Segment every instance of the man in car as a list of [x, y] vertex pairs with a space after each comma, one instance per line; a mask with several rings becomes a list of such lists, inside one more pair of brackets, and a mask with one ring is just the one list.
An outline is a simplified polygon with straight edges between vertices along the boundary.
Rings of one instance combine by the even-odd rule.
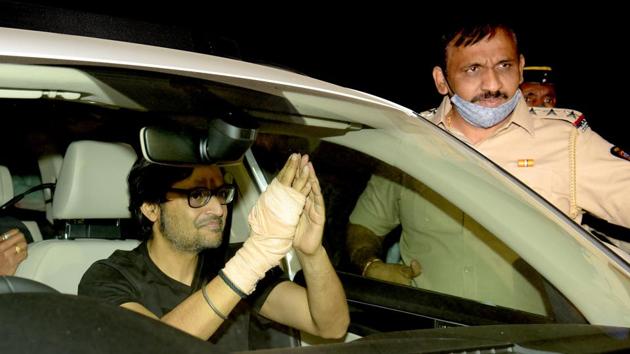
[[[505, 25], [490, 23], [460, 24], [442, 37], [442, 62], [433, 68], [433, 78], [438, 92], [444, 96], [440, 107], [421, 114], [485, 155], [529, 186], [579, 224], [585, 210], [615, 224], [630, 227], [630, 161], [613, 146], [590, 129], [581, 113], [570, 109], [529, 108], [518, 86], [523, 80], [524, 57], [518, 50], [515, 32]], [[485, 238], [486, 232], [477, 232], [478, 226], [441, 196], [417, 193], [413, 198], [404, 198], [408, 189], [379, 176], [373, 176], [350, 216], [347, 244], [351, 262], [366, 276], [419, 286], [423, 283], [438, 282], [437, 291], [445, 290], [462, 297], [482, 279], [476, 271], [483, 259], [466, 264], [460, 258], [469, 254], [452, 251], [477, 236], [479, 248], [486, 244], [489, 252], [500, 255], [504, 252], [494, 248], [494, 238]], [[400, 245], [402, 262], [394, 264], [384, 263], [380, 257], [383, 236], [399, 224], [403, 224]], [[427, 225], [436, 229], [429, 242], [418, 235]], [[433, 274], [448, 266], [453, 277], [445, 280]], [[612, 239], [614, 243], [629, 252], [628, 243]], [[514, 254], [505, 253], [507, 262], [512, 263]]]
[[527, 66], [523, 68], [523, 81], [520, 85], [520, 89], [527, 104], [532, 107], [544, 107], [551, 108], [556, 106], [556, 101], [557, 101], [555, 84], [552, 75], [552, 68], [548, 66]]
[[[186, 168], [157, 165], [140, 158], [129, 173], [130, 212], [139, 222], [146, 240], [132, 251], [117, 251], [107, 259], [95, 262], [84, 275], [79, 286], [79, 294], [101, 298], [108, 302], [157, 319], [203, 339], [208, 339], [227, 350], [248, 350], [249, 306], [267, 319], [323, 337], [338, 338], [346, 333], [349, 317], [344, 291], [321, 243], [325, 219], [323, 198], [315, 172], [306, 155], [292, 154], [283, 168], [259, 199], [249, 215], [250, 235], [241, 248], [226, 262], [225, 251], [228, 241], [223, 238], [224, 231], [230, 233], [228, 206], [236, 195], [235, 186], [225, 183], [220, 168], [215, 165]], [[277, 266], [291, 247], [295, 249], [305, 275], [306, 289], [284, 278]]]

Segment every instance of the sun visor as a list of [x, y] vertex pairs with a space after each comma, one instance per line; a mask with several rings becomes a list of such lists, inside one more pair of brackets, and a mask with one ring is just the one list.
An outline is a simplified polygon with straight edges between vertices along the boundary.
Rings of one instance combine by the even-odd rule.
[[143, 156], [149, 161], [154, 163], [179, 166], [184, 165], [211, 164], [229, 164], [240, 160], [256, 139], [257, 128], [251, 127], [240, 127], [216, 118], [210, 122], [207, 131], [189, 130], [150, 126], [142, 128], [140, 132], [140, 139]]

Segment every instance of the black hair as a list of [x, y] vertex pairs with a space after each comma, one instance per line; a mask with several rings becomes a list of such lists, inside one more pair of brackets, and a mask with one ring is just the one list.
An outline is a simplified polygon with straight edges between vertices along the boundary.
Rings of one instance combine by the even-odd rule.
[[149, 239], [151, 235], [153, 222], [146, 218], [140, 209], [144, 202], [159, 204], [166, 201], [166, 194], [173, 184], [177, 182], [185, 179], [192, 175], [193, 168], [189, 167], [175, 167], [156, 164], [152, 163], [141, 157], [136, 160], [132, 167], [128, 177], [129, 199], [129, 207], [132, 217], [137, 223], [138, 231], [144, 239]]
[[447, 66], [447, 50], [450, 45], [457, 47], [465, 47], [474, 45], [487, 37], [492, 38], [502, 29], [512, 36], [517, 49], [517, 54], [520, 54], [518, 47], [516, 34], [511, 25], [506, 22], [502, 22], [491, 18], [481, 18], [474, 16], [470, 16], [464, 18], [456, 19], [450, 22], [450, 25], [443, 30], [440, 40], [441, 54], [438, 64], [446, 74]]

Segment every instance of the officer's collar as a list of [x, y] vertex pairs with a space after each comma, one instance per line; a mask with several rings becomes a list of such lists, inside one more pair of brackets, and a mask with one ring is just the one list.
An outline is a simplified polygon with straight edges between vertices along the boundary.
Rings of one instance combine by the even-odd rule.
[[441, 125], [446, 126], [446, 115], [452, 108], [452, 106], [450, 100], [448, 96], [444, 96], [442, 102], [438, 108], [437, 109], [434, 116], [430, 118], [432, 122], [437, 125]]
[[[513, 123], [526, 130], [530, 135], [534, 135], [534, 124], [532, 119], [529, 114], [529, 108], [523, 98], [521, 98], [513, 112], [508, 119], [510, 120], [507, 126], [511, 123]], [[444, 96], [442, 103], [440, 104], [431, 120], [434, 124], [446, 126], [446, 115], [453, 107], [448, 96]]]
[[519, 101], [510, 118], [511, 122], [521, 127], [527, 131], [530, 135], [534, 136], [534, 122], [529, 112], [529, 108], [524, 98], [521, 98]]

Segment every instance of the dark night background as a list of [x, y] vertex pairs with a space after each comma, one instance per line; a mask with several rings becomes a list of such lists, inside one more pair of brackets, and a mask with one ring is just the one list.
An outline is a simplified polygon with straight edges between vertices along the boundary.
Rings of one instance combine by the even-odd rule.
[[88, 34], [104, 38], [133, 41], [238, 58], [243, 60], [285, 67], [313, 77], [380, 96], [417, 111], [422, 111], [437, 105], [440, 101], [431, 77], [441, 25], [451, 19], [454, 10], [474, 16], [487, 15], [486, 8], [501, 14], [492, 16], [513, 25], [519, 37], [519, 44], [528, 65], [552, 65], [557, 84], [559, 107], [569, 107], [582, 111], [593, 129], [610, 141], [630, 150], [628, 102], [625, 86], [630, 78], [626, 54], [628, 50], [629, 18], [619, 7], [612, 7], [602, 3], [595, 7], [546, 8], [526, 9], [503, 8], [503, 4], [489, 2], [445, 3], [441, 8], [424, 4], [399, 5], [394, 2], [371, 7], [363, 3], [349, 4], [333, 3], [287, 3], [284, 8], [277, 4], [241, 4], [221, 5], [211, 2], [181, 0], [162, 5], [156, 3], [111, 1], [99, 3], [56, 1], [53, 7], [44, 1], [0, 1], [0, 26], [47, 30], [73, 34]]

